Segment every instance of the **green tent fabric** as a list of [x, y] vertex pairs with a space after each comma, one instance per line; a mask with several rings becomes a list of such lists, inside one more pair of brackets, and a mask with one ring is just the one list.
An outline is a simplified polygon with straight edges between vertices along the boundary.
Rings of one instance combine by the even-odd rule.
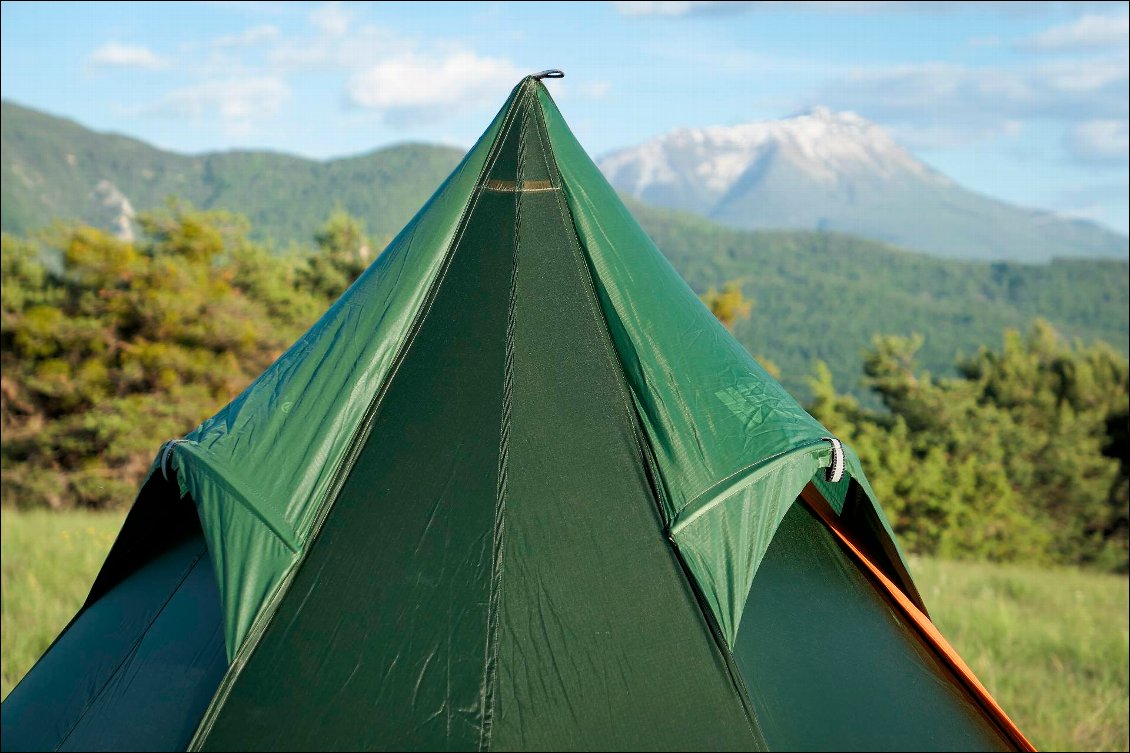
[[376, 262], [300, 340], [226, 408], [185, 437], [163, 447], [85, 606], [3, 705], [3, 749], [384, 750], [600, 749], [764, 750], [775, 749], [1010, 750], [1023, 745], [966, 687], [797, 498], [811, 482], [869, 561], [919, 608], [922, 602], [857, 457], [800, 407], [713, 318], [649, 240], [574, 138], [539, 79], [520, 82], [476, 146]]

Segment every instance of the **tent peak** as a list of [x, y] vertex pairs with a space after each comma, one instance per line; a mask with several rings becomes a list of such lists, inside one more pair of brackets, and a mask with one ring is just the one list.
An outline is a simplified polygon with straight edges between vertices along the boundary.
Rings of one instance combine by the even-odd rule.
[[565, 75], [563, 71], [559, 69], [547, 69], [532, 75], [530, 77], [536, 80], [551, 79], [559, 79], [564, 78]]

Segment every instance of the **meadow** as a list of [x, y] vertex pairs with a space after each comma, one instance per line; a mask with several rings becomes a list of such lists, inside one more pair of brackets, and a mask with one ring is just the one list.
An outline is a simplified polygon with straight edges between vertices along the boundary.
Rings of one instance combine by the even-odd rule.
[[[936, 623], [1006, 710], [1040, 749], [1116, 751], [1130, 748], [1130, 676], [1130, 598], [1127, 577], [1065, 568], [1043, 568], [914, 558], [911, 566]], [[0, 509], [0, 569], [3, 595], [0, 646], [2, 661], [2, 693], [5, 697], [79, 607], [122, 521], [121, 513]]]

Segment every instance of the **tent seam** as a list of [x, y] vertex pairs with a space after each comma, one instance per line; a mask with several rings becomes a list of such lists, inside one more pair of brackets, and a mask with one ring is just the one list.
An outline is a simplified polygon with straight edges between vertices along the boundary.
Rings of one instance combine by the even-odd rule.
[[601, 338], [605, 355], [617, 376], [616, 383], [623, 407], [633, 428], [637, 446], [648, 465], [652, 467], [656, 483], [655, 488], [662, 528], [668, 528], [664, 506], [666, 502], [663, 487], [664, 481], [658, 465], [653, 462], [652, 451], [641, 426], [635, 399], [630, 390], [623, 366], [611, 336], [608, 322], [600, 303], [594, 280], [594, 275], [577, 232], [575, 221], [567, 204], [564, 187], [564, 180], [553, 156], [552, 142], [540, 107], [536, 123], [544, 130], [544, 136], [548, 149], [542, 150], [547, 172], [556, 177], [561, 189], [557, 194], [555, 202], [566, 228], [571, 230], [571, 251], [581, 273], [582, 282], [590, 295], [586, 297], [586, 303], [600, 326]]
[[[488, 606], [483, 685], [480, 695], [483, 713], [478, 746], [479, 751], [489, 750], [493, 741], [495, 702], [495, 685], [497, 678], [499, 616], [505, 547], [505, 511], [508, 488], [509, 441], [512, 424], [514, 363], [515, 354], [513, 337], [516, 324], [516, 309], [522, 193], [515, 191], [515, 217], [513, 227], [513, 261], [510, 279], [504, 341], [503, 393], [496, 489], [495, 518], [492, 534], [492, 565]], [[516, 169], [520, 176], [525, 149], [525, 128], [519, 132], [518, 156]]]

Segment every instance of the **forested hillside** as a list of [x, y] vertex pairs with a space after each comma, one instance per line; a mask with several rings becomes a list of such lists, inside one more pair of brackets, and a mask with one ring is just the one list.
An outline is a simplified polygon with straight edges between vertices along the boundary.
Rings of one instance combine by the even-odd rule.
[[1130, 330], [1128, 265], [1114, 260], [1057, 260], [1045, 265], [951, 261], [909, 252], [886, 245], [834, 233], [732, 230], [693, 216], [632, 203], [631, 208], [648, 233], [697, 292], [733, 280], [754, 303], [750, 318], [736, 323], [735, 334], [750, 351], [779, 365], [783, 383], [802, 398], [810, 395], [805, 379], [816, 359], [829, 363], [840, 388], [860, 394], [860, 355], [875, 333], [925, 336], [918, 358], [922, 367], [935, 373], [952, 374], [955, 356], [974, 353], [982, 344], [996, 344], [1004, 328], [1027, 329], [1037, 317], [1050, 321], [1065, 337], [1089, 342], [1104, 340], [1125, 355]]
[[132, 138], [94, 132], [74, 122], [4, 102], [2, 108], [0, 176], [2, 180], [2, 230], [22, 234], [58, 221], [78, 221], [100, 227], [137, 232], [136, 214], [162, 205], [172, 195], [202, 208], [236, 211], [252, 220], [252, 236], [284, 246], [294, 242], [306, 243], [331, 211], [340, 208], [366, 220], [376, 242], [385, 243], [403, 226], [461, 158], [461, 151], [446, 147], [409, 144], [380, 149], [367, 154], [321, 162], [273, 152], [233, 152], [185, 155], [164, 151]]

